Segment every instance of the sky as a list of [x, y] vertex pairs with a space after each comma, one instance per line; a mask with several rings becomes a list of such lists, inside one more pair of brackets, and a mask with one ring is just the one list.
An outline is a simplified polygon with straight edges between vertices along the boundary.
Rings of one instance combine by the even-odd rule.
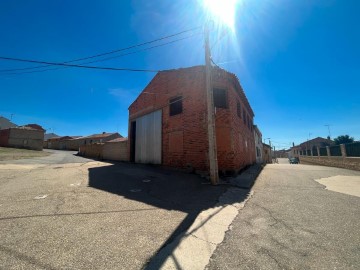
[[[237, 75], [255, 114], [254, 122], [260, 129], [266, 142], [270, 139], [277, 149], [282, 149], [318, 136], [325, 137], [330, 133], [332, 138], [347, 134], [360, 141], [360, 15], [360, 1], [352, 0], [226, 0], [237, 3], [235, 8], [226, 12], [235, 15], [233, 27], [228, 27], [199, 0], [158, 0], [108, 1], [32, 0], [1, 0], [0, 5], [0, 57], [18, 58], [60, 63], [112, 51], [164, 37], [187, 30], [195, 29], [177, 36], [136, 48], [84, 61], [72, 62], [79, 65], [91, 60], [105, 60], [86, 64], [94, 66], [152, 70], [164, 70], [204, 64], [204, 45], [202, 27], [210, 18], [211, 22], [210, 42], [214, 63]], [[36, 123], [59, 135], [87, 135], [104, 132], [117, 132], [126, 137], [128, 132], [128, 107], [157, 73], [151, 72], [116, 71], [67, 67], [48, 67], [20, 70], [39, 66], [40, 64], [0, 60], [0, 115], [9, 118], [18, 125]]]

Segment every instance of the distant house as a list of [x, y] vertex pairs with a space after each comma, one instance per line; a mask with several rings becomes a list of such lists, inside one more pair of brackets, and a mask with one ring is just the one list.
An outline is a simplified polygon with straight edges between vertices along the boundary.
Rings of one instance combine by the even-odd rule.
[[272, 163], [272, 155], [271, 146], [267, 144], [263, 143], [263, 162], [266, 163]]
[[13, 127], [17, 127], [17, 125], [13, 123], [8, 119], [2, 116], [0, 116], [0, 130], [3, 129], [11, 128]]
[[87, 144], [100, 143], [108, 141], [119, 138], [124, 138], [118, 133], [108, 133], [104, 132], [99, 134], [94, 134], [80, 139], [84, 139], [84, 144]]
[[289, 157], [288, 152], [291, 150], [281, 149], [283, 150], [279, 150], [273, 151], [273, 157], [276, 158], [287, 158]]
[[71, 150], [78, 151], [81, 145], [85, 145], [105, 142], [111, 140], [118, 138], [122, 138], [122, 136], [118, 133], [110, 133], [102, 132], [104, 133], [89, 135], [91, 136], [80, 137], [82, 136], [69, 136], [55, 137], [48, 139], [47, 143], [47, 147], [51, 149], [66, 150]]
[[317, 153], [317, 147], [322, 148], [328, 146], [334, 145], [334, 141], [331, 140], [326, 138], [318, 137], [304, 142], [296, 146], [291, 147], [290, 152], [290, 156], [295, 157], [299, 157], [299, 155], [306, 155], [311, 156], [311, 153]]
[[58, 137], [54, 137], [50, 138], [46, 141], [47, 145], [46, 148], [53, 149], [62, 150], [66, 150], [66, 141], [75, 138], [71, 136], [60, 136]]
[[13, 127], [9, 128], [0, 130], [0, 146], [9, 147], [19, 148], [23, 148], [35, 150], [43, 150], [44, 134], [45, 130], [40, 126], [36, 124], [30, 124], [25, 126]]
[[78, 151], [80, 146], [83, 145], [84, 145], [85, 139], [85, 137], [79, 136], [75, 137], [74, 137], [71, 139], [66, 140], [65, 145], [66, 143], [66, 149], [69, 150]]
[[[129, 107], [129, 155], [130, 161], [140, 163], [151, 163], [180, 168], [189, 168], [201, 172], [208, 172], [208, 131], [205, 70], [205, 66], [192, 67], [158, 72], [149, 84]], [[236, 75], [219, 68], [213, 68], [212, 74], [213, 94], [215, 110], [216, 141], [217, 147], [217, 158], [219, 171], [228, 172], [236, 172], [248, 165], [255, 163], [255, 146], [253, 130], [253, 120], [254, 114]]]
[[263, 163], [263, 147], [262, 138], [262, 134], [256, 125], [254, 125], [254, 129], [253, 127], [254, 133], [255, 147], [256, 159], [256, 163]]

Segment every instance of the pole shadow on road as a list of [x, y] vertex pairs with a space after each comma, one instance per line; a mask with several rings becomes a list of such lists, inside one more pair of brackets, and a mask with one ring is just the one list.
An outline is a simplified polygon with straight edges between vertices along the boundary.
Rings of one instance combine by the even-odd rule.
[[[119, 195], [131, 200], [137, 201], [160, 208], [168, 210], [175, 210], [187, 213], [186, 217], [171, 234], [166, 241], [155, 254], [156, 255], [161, 249], [177, 239], [178, 235], [187, 230], [202, 211], [213, 207], [218, 204], [218, 198], [229, 188], [226, 185], [212, 186], [204, 179], [197, 175], [184, 173], [175, 170], [149, 165], [114, 162], [111, 166], [89, 168], [89, 186], [104, 191]], [[242, 202], [247, 196], [246, 191], [243, 198], [233, 198], [234, 202]], [[156, 264], [161, 266], [167, 258], [163, 258]], [[227, 200], [227, 204], [234, 203]], [[178, 243], [172, 246], [176, 247]]]

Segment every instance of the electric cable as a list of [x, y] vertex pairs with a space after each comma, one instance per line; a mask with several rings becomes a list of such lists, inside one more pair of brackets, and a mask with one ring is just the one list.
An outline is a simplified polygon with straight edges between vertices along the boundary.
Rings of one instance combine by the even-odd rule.
[[[197, 34], [193, 34], [193, 35], [178, 39], [174, 40], [164, 43], [139, 50], [114, 56], [108, 57], [103, 59], [99, 59], [82, 63], [81, 64], [81, 65], [98, 62], [106, 61], [117, 58], [129, 55], [134, 54], [152, 49], [160, 47], [171, 44], [187, 39], [191, 38], [195, 36], [199, 35], [199, 33]], [[17, 72], [2, 74], [5, 75], [16, 75], [33, 73], [37, 73], [54, 70], [57, 70], [72, 67], [70, 66], [65, 66], [63, 67], [51, 68], [39, 70], [31, 71]], [[47, 67], [52, 66], [54, 65], [43, 65], [40, 67]], [[66, 63], [70, 63], [68, 62], [63, 62]]]
[[158, 72], [161, 70], [156, 70], [138, 69], [122, 68], [108, 67], [88, 66], [72, 64], [59, 63], [53, 62], [41, 61], [28, 59], [24, 59], [7, 57], [0, 56], [0, 59], [5, 60], [22, 62], [33, 63], [43, 64], [50, 65], [58, 66], [75, 67], [79, 68], [96, 69], [108, 70], [125, 71], [144, 72]]
[[[197, 27], [190, 29], [186, 30], [170, 35], [153, 40], [134, 45], [123, 48], [118, 49], [103, 53], [97, 54], [92, 56], [84, 57], [64, 62], [63, 63], [65, 64], [80, 61], [94, 58], [119, 52], [150, 44], [156, 42], [180, 35], [186, 33], [187, 33], [198, 29], [202, 27]], [[44, 65], [40, 66], [30, 67], [25, 68], [9, 69], [0, 70], [0, 72], [8, 72], [25, 70], [42, 68], [46, 67], [51, 66], [50, 64], [45, 66]]]

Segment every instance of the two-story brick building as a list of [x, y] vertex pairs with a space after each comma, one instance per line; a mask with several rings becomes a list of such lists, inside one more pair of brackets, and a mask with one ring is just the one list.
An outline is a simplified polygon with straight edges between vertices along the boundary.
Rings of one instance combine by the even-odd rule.
[[[134, 162], [160, 164], [167, 166], [182, 168], [191, 168], [197, 171], [208, 171], [209, 167], [208, 156], [207, 113], [205, 79], [205, 66], [195, 66], [193, 67], [163, 71], [159, 72], [137, 98], [129, 107], [129, 159]], [[253, 128], [253, 120], [254, 114], [237, 77], [233, 74], [219, 68], [213, 68], [212, 75], [213, 96], [214, 98], [217, 154], [219, 171], [225, 172], [229, 171], [235, 172], [256, 161]]]

